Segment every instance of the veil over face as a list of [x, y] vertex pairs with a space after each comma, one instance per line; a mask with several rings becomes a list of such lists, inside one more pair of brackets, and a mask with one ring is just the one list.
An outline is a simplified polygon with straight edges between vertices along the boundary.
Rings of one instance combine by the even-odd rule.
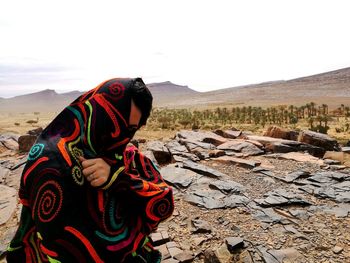
[[[164, 181], [154, 164], [134, 147], [125, 148], [133, 135], [128, 129], [131, 105], [135, 86], [145, 86], [141, 78], [134, 79], [113, 79], [106, 81], [79, 97], [67, 107], [46, 127], [29, 153], [28, 160], [22, 175], [19, 196], [23, 206], [20, 225], [16, 235], [10, 244], [7, 262], [101, 262], [129, 262], [130, 258], [141, 257], [147, 262], [160, 262], [160, 257], [153, 249], [148, 236], [160, 223], [171, 215], [174, 209], [172, 190]], [[83, 176], [79, 155], [88, 158], [102, 158], [111, 165], [111, 173], [106, 183], [98, 188], [91, 186]], [[146, 122], [149, 112], [142, 112], [142, 124]]]
[[[84, 155], [89, 158], [97, 157], [101, 157], [113, 162], [116, 153], [121, 155], [132, 136], [128, 131], [132, 94], [132, 88], [137, 83], [143, 83], [141, 79], [112, 79], [102, 83], [94, 89], [82, 95], [62, 111], [62, 112], [42, 133], [43, 138], [47, 140], [54, 138], [60, 139], [63, 145], [63, 141], [71, 146], [68, 150], [73, 149], [75, 145], [81, 146], [79, 148], [83, 150]], [[67, 154], [75, 155], [74, 152], [66, 153], [62, 147], [59, 147], [61, 153], [68, 158]]]

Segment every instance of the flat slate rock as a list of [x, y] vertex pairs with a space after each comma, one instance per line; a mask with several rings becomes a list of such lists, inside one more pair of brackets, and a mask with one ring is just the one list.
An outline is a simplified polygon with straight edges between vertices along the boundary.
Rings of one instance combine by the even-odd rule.
[[294, 192], [290, 192], [283, 189], [277, 189], [272, 191], [271, 191], [264, 195], [267, 198], [263, 199], [259, 199], [255, 200], [258, 204], [264, 207], [281, 206], [291, 205], [293, 204], [306, 206], [308, 205], [312, 205], [311, 203], [306, 200], [299, 194]]
[[350, 202], [350, 175], [343, 173], [331, 171], [323, 171], [325, 172], [320, 172], [313, 174], [314, 175], [301, 182], [305, 185], [299, 187], [300, 190], [302, 190], [319, 198], [328, 198], [340, 203], [346, 203]]
[[350, 181], [346, 181], [339, 183], [329, 186], [323, 187], [316, 189], [315, 194], [315, 196], [326, 197], [333, 199], [337, 202], [342, 203], [349, 203], [350, 201]]
[[308, 162], [321, 165], [324, 165], [324, 161], [323, 160], [306, 153], [296, 152], [291, 152], [287, 153], [279, 155], [279, 158], [283, 159], [292, 160], [299, 162]]
[[310, 177], [306, 180], [313, 182], [316, 182], [322, 184], [334, 184], [345, 180], [349, 180], [350, 182], [350, 175], [345, 173], [330, 171], [321, 171], [323, 172], [319, 172], [315, 173]]
[[225, 208], [234, 208], [238, 207], [247, 206], [250, 201], [251, 200], [246, 197], [241, 195], [237, 195], [233, 194], [229, 196], [228, 196], [223, 199], [224, 205], [225, 203]]
[[233, 181], [215, 180], [209, 184], [209, 187], [220, 190], [222, 192], [225, 194], [234, 194], [232, 193], [238, 194], [242, 193], [244, 190], [245, 189], [244, 186], [238, 183]]
[[275, 224], [280, 223], [284, 225], [290, 224], [292, 222], [289, 219], [275, 212], [273, 208], [266, 208], [264, 209], [254, 209], [255, 211], [253, 215], [254, 218], [264, 223], [271, 224]]
[[200, 207], [204, 207], [208, 209], [214, 209], [225, 208], [225, 205], [223, 200], [222, 199], [226, 196], [219, 191], [208, 189], [200, 189], [196, 190], [189, 192], [185, 194], [184, 199], [186, 201], [192, 204], [196, 205]]
[[204, 207], [208, 209], [234, 208], [241, 206], [245, 206], [251, 201], [247, 197], [240, 195], [231, 194], [231, 195], [224, 194], [220, 191], [212, 189], [203, 188], [203, 189], [196, 188], [191, 186], [191, 190], [186, 193], [184, 197], [184, 200], [192, 204], [200, 207]]
[[195, 141], [203, 142], [213, 144], [217, 146], [227, 141], [227, 139], [214, 133], [215, 132], [202, 132], [192, 131], [182, 130], [176, 134], [176, 137], [184, 139], [189, 139]]
[[160, 172], [162, 175], [165, 181], [172, 185], [177, 187], [184, 188], [188, 187], [196, 178], [197, 178], [198, 174], [190, 170], [177, 167], [174, 166], [176, 165], [169, 165], [167, 166], [162, 168]]
[[185, 161], [190, 160], [195, 162], [200, 161], [200, 159], [197, 155], [190, 153], [184, 153], [180, 154], [176, 154], [172, 155], [172, 160], [175, 162], [181, 162], [181, 163]]
[[17, 191], [13, 188], [4, 185], [0, 185], [0, 225], [1, 225], [7, 222], [11, 217], [15, 211], [17, 204]]
[[217, 149], [222, 150], [231, 150], [237, 152], [239, 152], [243, 154], [243, 156], [249, 156], [262, 154], [265, 152], [264, 151], [252, 143], [249, 142], [242, 139], [236, 139], [234, 140], [230, 140], [218, 146]]
[[194, 233], [211, 233], [212, 231], [212, 226], [206, 221], [199, 218], [196, 218], [192, 220], [192, 224], [193, 228], [191, 232]]
[[234, 139], [235, 139], [240, 136], [241, 136], [242, 132], [243, 131], [235, 130], [217, 130], [215, 131], [214, 132], [214, 133], [225, 138]]
[[195, 161], [199, 161], [200, 159], [194, 154], [190, 153], [186, 147], [175, 140], [173, 140], [165, 144], [171, 154], [174, 161], [177, 162], [182, 162], [188, 160]]
[[191, 152], [199, 148], [202, 149], [208, 150], [212, 150], [216, 149], [216, 146], [214, 144], [210, 143], [202, 142], [194, 140], [186, 139], [180, 139], [178, 140], [180, 144], [185, 145], [187, 149]]
[[266, 249], [268, 248], [262, 246], [258, 246], [257, 249], [262, 255], [263, 259], [265, 263], [279, 263], [300, 262], [304, 262], [305, 258], [294, 248], [286, 248], [277, 250], [271, 249]]
[[310, 173], [311, 172], [303, 171], [296, 171], [291, 173], [290, 173], [285, 176], [282, 180], [288, 183], [291, 183], [298, 179], [303, 179], [307, 178], [311, 176]]
[[171, 154], [189, 153], [187, 152], [189, 152], [187, 148], [183, 145], [178, 142], [179, 141], [173, 140], [168, 142], [165, 145], [168, 149]]
[[261, 163], [257, 161], [249, 160], [241, 158], [238, 158], [230, 156], [223, 156], [213, 159], [215, 161], [216, 161], [224, 163], [233, 164], [238, 165], [243, 167], [252, 169], [255, 167], [260, 165]]
[[159, 164], [163, 164], [168, 163], [171, 161], [171, 157], [170, 153], [168, 149], [164, 144], [163, 142], [159, 141], [151, 141], [146, 144], [146, 149], [153, 152], [155, 158]]
[[323, 211], [330, 214], [334, 214], [337, 218], [344, 218], [348, 216], [349, 215], [350, 217], [350, 204], [343, 203], [341, 204], [330, 207], [327, 206], [320, 208], [320, 211]]
[[250, 140], [258, 141], [259, 142], [266, 146], [266, 145], [273, 144], [280, 144], [297, 147], [297, 146], [301, 145], [301, 143], [296, 141], [283, 139], [276, 138], [265, 136], [249, 135], [246, 137]]
[[221, 173], [221, 172], [207, 166], [197, 163], [193, 162], [188, 160], [183, 162], [183, 168], [191, 170], [199, 174], [215, 178], [218, 178], [226, 176], [225, 174]]

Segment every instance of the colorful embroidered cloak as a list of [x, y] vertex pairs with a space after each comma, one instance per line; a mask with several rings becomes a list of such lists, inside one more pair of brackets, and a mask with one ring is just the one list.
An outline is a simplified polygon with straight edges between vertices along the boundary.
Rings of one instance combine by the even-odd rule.
[[[131, 103], [131, 86], [144, 84], [141, 79], [111, 79], [81, 96], [68, 106], [47, 126], [31, 149], [22, 175], [19, 196], [23, 205], [20, 224], [17, 232], [8, 249], [7, 259], [8, 263], [33, 262], [80, 262], [160, 262], [160, 255], [152, 247], [147, 235], [157, 228], [158, 224], [172, 214], [174, 205], [171, 188], [165, 183], [155, 165], [134, 147], [125, 149], [132, 136], [127, 132]], [[92, 187], [83, 175], [79, 155], [88, 158], [102, 158], [111, 165], [111, 173], [107, 182], [99, 188]]]

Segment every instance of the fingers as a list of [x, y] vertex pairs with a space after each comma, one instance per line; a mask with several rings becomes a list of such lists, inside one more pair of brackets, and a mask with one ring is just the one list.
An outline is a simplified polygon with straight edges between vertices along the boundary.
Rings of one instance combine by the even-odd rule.
[[85, 177], [86, 175], [86, 177], [96, 172], [97, 170], [97, 169], [96, 165], [91, 165], [93, 166], [90, 166], [86, 168], [83, 169], [83, 173]]
[[78, 158], [81, 163], [83, 168], [86, 168], [95, 164], [96, 162], [95, 160], [97, 159], [86, 159], [82, 156], [79, 156]]
[[82, 162], [86, 160], [88, 159], [86, 159], [82, 156], [78, 156], [79, 161]]
[[95, 178], [94, 180], [90, 181], [91, 186], [96, 187], [101, 186], [104, 182], [103, 178], [99, 177], [101, 178]]
[[86, 159], [80, 155], [79, 160], [82, 165], [82, 171], [88, 182], [90, 182], [91, 186], [96, 187], [103, 185], [107, 180], [109, 176], [110, 171], [110, 167], [103, 159], [99, 158], [90, 159]]

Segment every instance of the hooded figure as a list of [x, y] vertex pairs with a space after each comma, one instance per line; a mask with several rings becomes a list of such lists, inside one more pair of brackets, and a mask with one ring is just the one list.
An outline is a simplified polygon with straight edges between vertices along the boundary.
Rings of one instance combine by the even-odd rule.
[[[114, 79], [106, 81], [94, 89], [82, 95], [62, 111], [45, 129], [30, 150], [27, 163], [23, 171], [19, 193], [20, 200], [23, 205], [19, 228], [8, 249], [7, 262], [53, 262], [57, 263], [78, 262], [160, 262], [162, 256], [152, 246], [148, 236], [160, 223], [171, 215], [174, 209], [172, 190], [164, 181], [154, 164], [134, 147], [125, 148], [137, 129], [129, 122], [132, 101], [142, 113], [139, 126], [146, 125], [152, 106], [152, 96], [141, 78], [135, 79]], [[87, 181], [82, 172], [81, 156], [88, 158], [101, 158], [110, 165], [111, 171], [107, 181], [98, 187], [94, 187]]]

